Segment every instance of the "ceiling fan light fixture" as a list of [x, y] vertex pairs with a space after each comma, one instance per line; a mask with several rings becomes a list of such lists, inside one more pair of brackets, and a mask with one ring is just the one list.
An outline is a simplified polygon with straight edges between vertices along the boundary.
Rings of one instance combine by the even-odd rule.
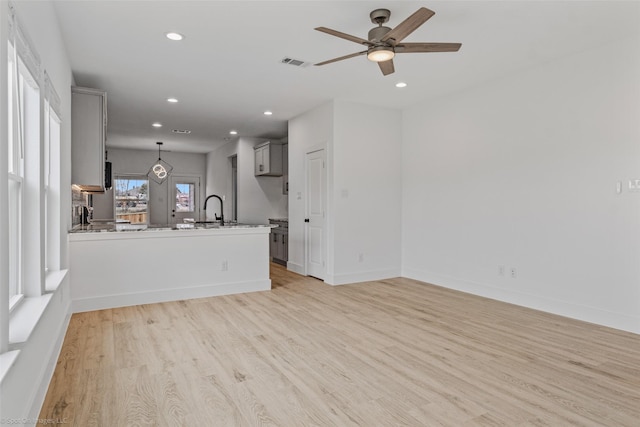
[[425, 7], [420, 7], [419, 9], [395, 27], [390, 28], [382, 24], [388, 22], [391, 12], [387, 9], [376, 9], [370, 13], [371, 22], [378, 25], [370, 30], [366, 39], [324, 27], [316, 27], [315, 30], [368, 47], [368, 49], [314, 64], [320, 66], [360, 56], [366, 54], [368, 59], [373, 62], [377, 62], [384, 77], [395, 72], [395, 67], [392, 60], [396, 53], [452, 52], [456, 52], [461, 48], [461, 43], [426, 43], [422, 42], [402, 43], [403, 40], [431, 18], [436, 13]]
[[376, 62], [382, 62], [390, 60], [396, 55], [392, 47], [382, 46], [378, 46], [370, 49], [367, 54], [367, 58], [371, 61]]

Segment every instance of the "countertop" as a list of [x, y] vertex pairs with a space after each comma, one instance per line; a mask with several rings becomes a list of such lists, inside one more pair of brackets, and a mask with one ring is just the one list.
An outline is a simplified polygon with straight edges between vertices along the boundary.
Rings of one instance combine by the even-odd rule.
[[150, 224], [108, 223], [96, 223], [85, 225], [77, 225], [69, 232], [74, 234], [93, 233], [128, 232], [143, 232], [166, 231], [179, 230], [179, 231], [219, 229], [225, 230], [238, 229], [265, 228], [273, 228], [278, 226], [270, 224], [250, 224], [226, 223], [222, 226], [217, 222], [209, 222], [205, 223], [189, 223], [167, 224]]

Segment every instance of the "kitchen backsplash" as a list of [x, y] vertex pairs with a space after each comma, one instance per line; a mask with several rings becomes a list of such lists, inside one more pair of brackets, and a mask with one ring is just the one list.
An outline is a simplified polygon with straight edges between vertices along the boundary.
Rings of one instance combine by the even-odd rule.
[[92, 196], [72, 187], [72, 227], [79, 225], [83, 223], [87, 223], [91, 216], [90, 213], [92, 209], [91, 206], [91, 200], [90, 200]]

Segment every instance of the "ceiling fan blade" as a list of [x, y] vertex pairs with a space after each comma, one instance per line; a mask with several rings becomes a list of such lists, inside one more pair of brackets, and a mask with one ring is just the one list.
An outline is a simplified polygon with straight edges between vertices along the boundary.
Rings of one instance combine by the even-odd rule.
[[393, 60], [391, 58], [391, 60], [380, 62], [378, 62], [380, 69], [385, 76], [389, 74], [390, 74], [394, 73], [395, 69], [394, 68]]
[[385, 35], [380, 41], [385, 41], [394, 40], [394, 43], [398, 43], [414, 31], [436, 13], [429, 9], [422, 7]]
[[455, 52], [459, 50], [461, 46], [461, 43], [403, 43], [395, 46], [395, 53], [409, 53], [432, 52]]
[[322, 62], [314, 64], [316, 66], [324, 65], [327, 64], [343, 60], [362, 55], [367, 53], [366, 49], [365, 51], [355, 53], [335, 58]]
[[314, 29], [321, 32], [322, 32], [347, 40], [360, 44], [366, 45], [368, 46], [372, 45], [371, 41], [344, 33], [324, 27], [318, 27]]

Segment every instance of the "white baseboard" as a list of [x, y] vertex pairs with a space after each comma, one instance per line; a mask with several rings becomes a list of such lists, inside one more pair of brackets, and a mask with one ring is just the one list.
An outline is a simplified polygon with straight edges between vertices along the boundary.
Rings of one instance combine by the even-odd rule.
[[35, 393], [30, 407], [29, 418], [33, 420], [38, 419], [43, 404], [52, 378], [54, 373], [70, 321], [72, 315], [70, 301], [65, 310], [66, 314], [63, 323], [59, 325], [58, 330], [54, 338], [50, 353], [48, 359], [43, 359], [46, 363], [43, 370], [36, 393]]
[[400, 277], [400, 269], [387, 269], [383, 270], [366, 271], [353, 273], [333, 275], [327, 275], [325, 282], [331, 285], [342, 285], [368, 281], [389, 279], [391, 278]]
[[288, 261], [287, 264], [287, 269], [298, 274], [302, 275], [306, 275], [305, 269], [303, 265]]
[[271, 290], [271, 280], [258, 280], [256, 281], [226, 283], [193, 287], [162, 290], [114, 295], [107, 295], [88, 298], [74, 299], [72, 307], [74, 313], [112, 308], [172, 301], [208, 297], [250, 292]]
[[417, 269], [403, 268], [401, 276], [435, 285], [464, 292], [554, 314], [634, 333], [640, 334], [640, 316], [627, 315], [608, 311], [597, 308], [549, 298], [496, 287], [492, 285], [470, 281]]
[[4, 420], [13, 420], [18, 425], [31, 425], [35, 426], [60, 354], [71, 316], [71, 301], [62, 297], [69, 294], [68, 287], [68, 281], [63, 281], [53, 294], [48, 296], [44, 309], [39, 315], [39, 319], [19, 351], [12, 353], [17, 356], [9, 362], [13, 363], [4, 377], [0, 389], [0, 399], [2, 403], [2, 416]]

